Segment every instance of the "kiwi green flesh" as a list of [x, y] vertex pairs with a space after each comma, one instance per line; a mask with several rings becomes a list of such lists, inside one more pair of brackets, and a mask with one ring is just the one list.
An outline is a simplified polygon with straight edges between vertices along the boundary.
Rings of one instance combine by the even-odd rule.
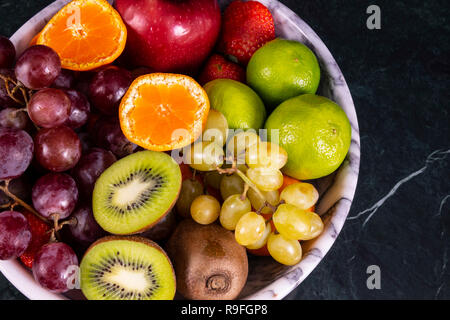
[[93, 193], [93, 211], [95, 219], [102, 228], [110, 233], [118, 235], [128, 235], [144, 232], [154, 225], [168, 213], [176, 202], [181, 186], [181, 172], [177, 163], [167, 154], [154, 151], [141, 151], [123, 158], [116, 162], [103, 172], [96, 182]]
[[110, 236], [96, 242], [90, 247], [83, 258], [80, 266], [81, 272], [81, 290], [88, 300], [170, 300], [174, 298], [176, 287], [176, 282], [172, 264], [163, 250], [155, 243], [147, 239], [139, 237], [118, 237]]

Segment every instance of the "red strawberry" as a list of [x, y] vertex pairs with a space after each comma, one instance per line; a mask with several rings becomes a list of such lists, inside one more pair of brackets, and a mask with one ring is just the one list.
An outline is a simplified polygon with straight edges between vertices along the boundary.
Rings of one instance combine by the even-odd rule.
[[238, 0], [232, 2], [227, 8], [224, 13], [222, 25], [222, 31], [218, 47], [221, 52], [231, 57], [234, 62], [234, 58], [243, 65], [247, 64], [254, 52], [267, 42], [275, 38], [275, 30], [273, 18], [269, 10], [261, 3], [254, 1], [243, 2]]
[[23, 214], [27, 219], [31, 229], [32, 237], [30, 245], [22, 256], [20, 256], [20, 260], [28, 267], [31, 268], [34, 260], [35, 255], [43, 245], [49, 242], [51, 233], [47, 231], [51, 230], [50, 226], [41, 220], [32, 213], [24, 210]]
[[217, 79], [222, 79], [222, 78], [235, 80], [244, 83], [246, 79], [246, 73], [244, 69], [239, 65], [230, 61], [226, 60], [222, 55], [217, 54], [213, 54], [208, 60], [205, 65], [199, 77], [199, 84], [203, 85], [210, 81]]

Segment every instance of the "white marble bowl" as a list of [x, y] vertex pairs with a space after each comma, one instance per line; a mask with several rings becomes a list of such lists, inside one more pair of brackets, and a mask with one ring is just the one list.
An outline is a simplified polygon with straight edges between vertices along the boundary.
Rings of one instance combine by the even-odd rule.
[[[318, 93], [331, 99], [340, 105], [346, 113], [350, 121], [352, 129], [352, 139], [348, 156], [338, 171], [330, 176], [321, 179], [315, 182], [321, 195], [316, 211], [322, 216], [325, 222], [324, 232], [318, 238], [308, 242], [303, 245], [304, 256], [300, 263], [291, 267], [282, 266], [269, 257], [250, 257], [250, 269], [248, 282], [241, 295], [241, 299], [282, 299], [299, 285], [312, 271], [324, 257], [335, 241], [342, 228], [350, 209], [356, 188], [359, 169], [360, 155], [360, 139], [357, 118], [351, 95], [343, 75], [332, 55], [318, 36], [306, 23], [287, 7], [275, 0], [259, 0], [271, 10], [275, 20], [277, 36], [302, 42], [314, 51], [321, 65], [322, 77], [321, 83]], [[63, 299], [76, 298], [77, 294], [73, 292], [66, 295], [60, 295], [54, 294], [44, 289], [35, 282], [30, 272], [17, 261], [0, 261], [0, 270], [11, 283], [26, 296], [31, 299]], [[25, 49], [30, 41], [42, 28], [46, 23], [68, 0], [57, 0], [37, 14], [21, 27], [11, 38], [19, 53]], [[231, 0], [219, 0], [222, 6], [226, 6]]]

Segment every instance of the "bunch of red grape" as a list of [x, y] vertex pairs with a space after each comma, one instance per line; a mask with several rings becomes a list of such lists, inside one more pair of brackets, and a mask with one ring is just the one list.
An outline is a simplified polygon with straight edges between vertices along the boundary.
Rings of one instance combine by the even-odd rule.
[[118, 159], [136, 151], [138, 147], [126, 139], [121, 130], [117, 115], [120, 101], [134, 78], [131, 72], [119, 67], [109, 66], [90, 72], [78, 72], [62, 69], [59, 56], [53, 49], [40, 45], [31, 46], [16, 58], [16, 51], [12, 41], [0, 35], [0, 208], [5, 211], [0, 212], [0, 260], [21, 258], [25, 265], [32, 267], [34, 278], [44, 287], [53, 292], [60, 293], [70, 290], [68, 280], [75, 270], [69, 268], [78, 265], [79, 249], [84, 250], [93, 242], [105, 234], [95, 221], [90, 205], [92, 191], [96, 180], [104, 170]]

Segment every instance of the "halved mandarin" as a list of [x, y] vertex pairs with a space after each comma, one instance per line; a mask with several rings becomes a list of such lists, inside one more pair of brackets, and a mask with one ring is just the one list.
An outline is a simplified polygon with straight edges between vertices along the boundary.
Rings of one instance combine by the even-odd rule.
[[35, 35], [30, 42], [28, 46], [29, 46], [29, 47], [37, 44], [37, 39], [39, 38], [40, 34], [41, 33], [39, 33]]
[[40, 33], [37, 39], [37, 44], [49, 46], [57, 52], [61, 59], [61, 63], [63, 68], [72, 70], [81, 71], [91, 70], [110, 63], [120, 56], [125, 47], [127, 36], [127, 32], [126, 27], [119, 13], [105, 0], [75, 0], [70, 2], [57, 13], [51, 19]]
[[202, 134], [210, 107], [208, 96], [201, 86], [191, 77], [183, 75], [163, 73], [152, 73], [136, 78], [121, 101], [119, 109], [119, 115], [121, 127], [124, 134], [130, 141], [148, 150], [161, 151], [166, 151], [185, 147], [195, 141]]

